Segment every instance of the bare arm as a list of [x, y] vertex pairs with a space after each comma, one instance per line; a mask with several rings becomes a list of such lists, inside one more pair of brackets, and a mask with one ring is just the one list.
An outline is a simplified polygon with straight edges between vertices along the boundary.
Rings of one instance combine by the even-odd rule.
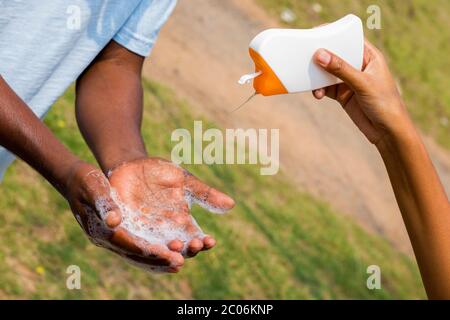
[[[204, 235], [189, 213], [190, 208], [186, 201], [185, 194], [197, 194], [199, 199], [207, 199], [210, 205], [222, 212], [231, 209], [234, 205], [234, 201], [224, 194], [208, 186], [180, 168], [158, 158], [148, 157], [140, 131], [143, 108], [141, 80], [141, 71], [144, 58], [129, 51], [112, 40], [77, 81], [77, 97], [76, 110], [78, 123], [82, 133], [97, 159], [104, 172], [108, 173], [111, 184], [116, 189], [121, 201], [131, 208], [152, 207], [152, 215], [157, 215], [170, 224], [176, 224], [173, 228], [181, 230], [187, 240], [167, 238], [163, 240], [167, 243], [162, 252], [168, 250], [181, 252], [186, 256], [194, 256], [200, 251], [212, 248], [215, 244], [215, 238]], [[168, 270], [177, 272], [179, 267]], [[168, 210], [162, 210], [158, 208], [175, 208]]]
[[353, 121], [364, 134], [378, 149], [383, 159], [417, 259], [426, 291], [430, 298], [450, 298], [450, 206], [443, 187], [418, 133], [411, 121], [382, 54], [366, 40], [363, 71], [355, 70], [334, 54], [320, 49], [315, 56], [316, 62], [326, 70], [342, 79], [345, 83], [321, 89], [312, 92], [317, 99], [327, 96], [338, 101]]
[[79, 127], [84, 137], [105, 173], [122, 163], [146, 157], [147, 153], [140, 133], [143, 105], [142, 99], [141, 72], [144, 58], [129, 51], [112, 40], [77, 81], [76, 114]]
[[[82, 161], [68, 150], [52, 133], [20, 98], [15, 93], [0, 76], [0, 144], [21, 158], [42, 175], [67, 199], [75, 216], [89, 236], [87, 225], [87, 219], [106, 219], [106, 223], [111, 227], [115, 227], [119, 220], [117, 208], [109, 195], [109, 184], [105, 176], [95, 167]], [[98, 199], [103, 199], [105, 212], [101, 212], [96, 204]], [[113, 216], [108, 214], [114, 212]]]
[[73, 169], [80, 160], [74, 155], [61, 143], [57, 139], [51, 132], [19, 97], [14, 92], [8, 85], [0, 75], [0, 144], [21, 158], [40, 173], [61, 193], [65, 196], [67, 189], [66, 183]]
[[0, 76], [0, 144], [20, 157], [41, 174], [66, 198], [77, 220], [92, 241], [111, 250], [127, 256], [131, 259], [142, 261], [149, 264], [156, 263], [164, 265], [170, 265], [174, 259], [169, 253], [156, 259], [152, 256], [158, 249], [145, 242], [130, 235], [119, 225], [121, 221], [121, 214], [110, 195], [110, 184], [104, 174], [97, 168], [81, 160], [69, 151], [35, 115], [31, 110], [13, 91]]
[[445, 192], [433, 165], [421, 140], [414, 128], [409, 128], [403, 133], [380, 141], [377, 146], [387, 169], [394, 192], [413, 246], [427, 292], [430, 298], [450, 298], [450, 206]]

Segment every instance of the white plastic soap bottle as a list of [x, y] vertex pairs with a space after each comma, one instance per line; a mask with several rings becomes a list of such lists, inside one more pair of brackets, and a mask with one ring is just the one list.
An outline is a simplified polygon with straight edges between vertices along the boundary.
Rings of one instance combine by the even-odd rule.
[[252, 80], [256, 92], [265, 96], [280, 94], [309, 91], [339, 83], [341, 80], [327, 73], [314, 63], [313, 56], [318, 49], [323, 48], [335, 53], [358, 70], [362, 68], [364, 47], [364, 38], [362, 22], [359, 17], [350, 14], [333, 23], [311, 29], [268, 29], [258, 34], [251, 42], [249, 46], [250, 55], [255, 64], [255, 73], [244, 75], [238, 83], [244, 83]]

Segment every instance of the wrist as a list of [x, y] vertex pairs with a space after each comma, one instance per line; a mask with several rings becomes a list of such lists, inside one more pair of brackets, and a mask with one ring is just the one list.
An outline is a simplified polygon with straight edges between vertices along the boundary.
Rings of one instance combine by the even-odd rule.
[[148, 155], [145, 148], [138, 148], [134, 149], [126, 148], [120, 148], [122, 149], [117, 149], [108, 153], [108, 156], [102, 157], [101, 156], [102, 160], [99, 160], [100, 165], [105, 175], [108, 176], [110, 172], [119, 166], [125, 163], [141, 159], [148, 158]]
[[375, 145], [377, 149], [383, 157], [390, 155], [394, 153], [408, 150], [412, 147], [416, 146], [422, 143], [421, 139], [416, 129], [411, 121], [408, 117], [406, 117], [398, 121], [397, 121], [395, 126], [387, 131], [385, 134]]
[[71, 156], [65, 159], [64, 163], [58, 163], [57, 168], [53, 174], [53, 181], [51, 181], [55, 188], [64, 196], [66, 196], [69, 186], [74, 175], [77, 170], [81, 165], [86, 163], [84, 161], [74, 156]]

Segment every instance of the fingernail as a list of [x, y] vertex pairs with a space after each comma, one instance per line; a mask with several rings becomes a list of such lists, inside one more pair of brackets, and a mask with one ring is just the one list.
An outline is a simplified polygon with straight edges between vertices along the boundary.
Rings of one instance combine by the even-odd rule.
[[331, 60], [331, 56], [327, 51], [323, 49], [319, 49], [316, 56], [317, 62], [323, 66], [327, 66], [330, 62]]

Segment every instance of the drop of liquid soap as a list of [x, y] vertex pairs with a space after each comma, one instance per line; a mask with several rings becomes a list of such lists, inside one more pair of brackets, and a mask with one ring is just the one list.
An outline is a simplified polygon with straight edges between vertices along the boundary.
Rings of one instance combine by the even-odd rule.
[[240, 109], [246, 104], [254, 97], [258, 94], [257, 93], [256, 90], [252, 95], [241, 104], [230, 112], [230, 113], [234, 113], [236, 111]]

